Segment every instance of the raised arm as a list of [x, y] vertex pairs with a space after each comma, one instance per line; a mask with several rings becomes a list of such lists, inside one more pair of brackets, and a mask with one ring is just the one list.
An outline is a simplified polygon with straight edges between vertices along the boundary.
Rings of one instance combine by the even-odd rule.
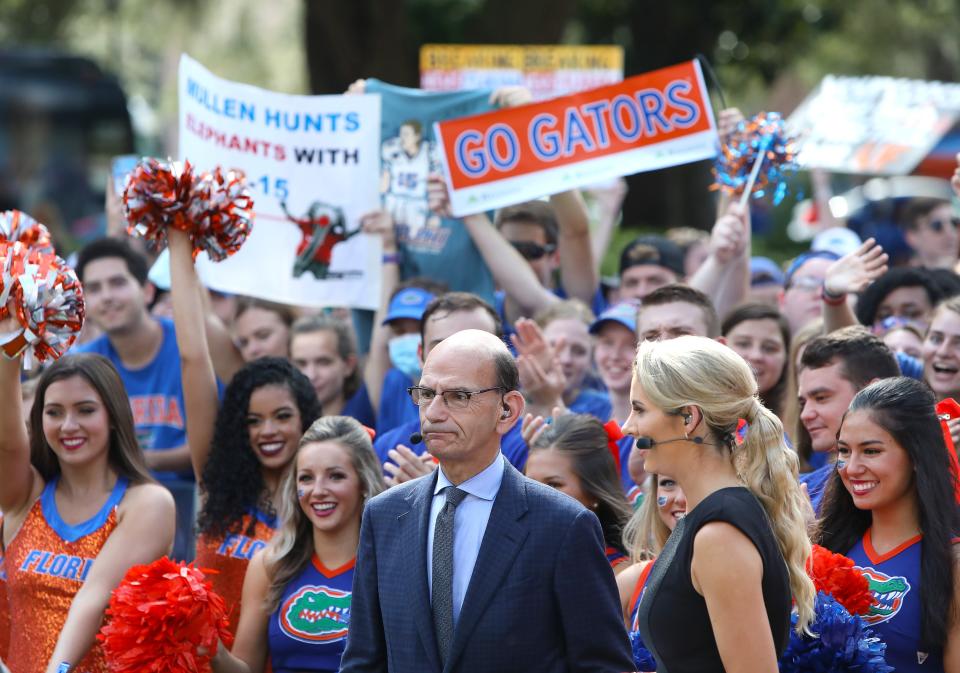
[[368, 213], [361, 218], [361, 227], [364, 232], [381, 236], [382, 244], [381, 289], [380, 304], [374, 316], [369, 354], [364, 369], [364, 380], [368, 396], [375, 413], [379, 411], [384, 379], [390, 367], [388, 344], [390, 333], [389, 327], [381, 324], [387, 313], [389, 301], [400, 280], [399, 259], [397, 255], [397, 249], [394, 220], [387, 210], [379, 210]]
[[618, 178], [608, 185], [587, 188], [583, 191], [592, 197], [590, 210], [594, 217], [591, 239], [591, 245], [594, 269], [598, 275], [615, 229], [621, 217], [621, 207], [628, 191], [628, 187], [625, 178]]
[[719, 315], [723, 315], [746, 298], [749, 288], [750, 223], [748, 209], [742, 208], [736, 203], [730, 203], [723, 215], [718, 218], [711, 233], [708, 257], [701, 267], [688, 281], [689, 285], [707, 294], [713, 302]]
[[[531, 267], [522, 256], [493, 226], [486, 214], [480, 213], [463, 217], [464, 225], [498, 285], [519, 304], [525, 315], [532, 315], [559, 299], [540, 283]], [[431, 210], [447, 217], [451, 216], [448, 192], [443, 177], [433, 173], [428, 179], [428, 197]]]
[[856, 250], [831, 264], [826, 271], [823, 288], [821, 309], [824, 323], [825, 332], [829, 333], [846, 326], [857, 325], [858, 321], [847, 300], [848, 294], [861, 292], [886, 271], [888, 256], [874, 239], [870, 238]]
[[172, 495], [156, 483], [130, 487], [120, 506], [117, 526], [106, 541], [82, 587], [74, 598], [53, 654], [46, 668], [47, 673], [56, 673], [61, 662], [77, 664], [93, 646], [112, 592], [131, 566], [150, 563], [171, 551], [175, 528], [175, 508]]
[[595, 266], [588, 215], [582, 198], [577, 190], [569, 190], [549, 197], [556, 214], [558, 225], [558, 249], [560, 261], [560, 272], [562, 286], [568, 297], [579, 299], [590, 306], [599, 285], [599, 275]]
[[215, 374], [225, 384], [229, 382], [240, 368], [244, 366], [244, 360], [227, 327], [210, 306], [209, 292], [204, 287], [200, 286], [200, 290], [203, 302], [204, 326], [209, 355], [212, 361]]
[[531, 267], [522, 256], [496, 229], [484, 212], [467, 216], [463, 220], [465, 227], [498, 285], [514, 300], [519, 304], [524, 315], [533, 315], [552, 303], [560, 300], [540, 283]]
[[[0, 392], [3, 402], [0, 406], [0, 511], [6, 512], [9, 520], [9, 514], [18, 512], [35, 500], [43, 486], [42, 479], [31, 464], [29, 442], [22, 410], [20, 381], [21, 357], [10, 360], [0, 356]], [[0, 323], [0, 333], [11, 332], [15, 329], [15, 320], [9, 319]]]
[[171, 272], [171, 289], [177, 345], [180, 353], [182, 382], [186, 415], [187, 442], [195, 476], [199, 482], [210, 453], [219, 401], [216, 379], [204, 328], [204, 313], [203, 290], [196, 273], [192, 258], [192, 248], [188, 235], [171, 228], [168, 232]]

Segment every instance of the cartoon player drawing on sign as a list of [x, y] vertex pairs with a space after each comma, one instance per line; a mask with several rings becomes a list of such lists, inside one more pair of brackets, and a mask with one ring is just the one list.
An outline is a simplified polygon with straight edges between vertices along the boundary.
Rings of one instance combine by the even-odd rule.
[[381, 145], [382, 167], [380, 190], [383, 195], [384, 208], [393, 216], [400, 239], [413, 240], [424, 225], [437, 226], [440, 220], [429, 212], [427, 201], [427, 179], [430, 173], [441, 171], [434, 143], [424, 139], [422, 123], [414, 119], [408, 119], [400, 125], [398, 136], [385, 139]]
[[342, 208], [317, 201], [310, 206], [305, 217], [295, 217], [288, 210], [285, 201], [280, 204], [286, 217], [300, 228], [303, 237], [297, 248], [293, 272], [294, 277], [299, 277], [308, 271], [320, 280], [331, 278], [342, 278], [349, 275], [359, 275], [362, 271], [333, 273], [329, 271], [334, 246], [350, 238], [359, 232], [359, 229], [347, 233]]

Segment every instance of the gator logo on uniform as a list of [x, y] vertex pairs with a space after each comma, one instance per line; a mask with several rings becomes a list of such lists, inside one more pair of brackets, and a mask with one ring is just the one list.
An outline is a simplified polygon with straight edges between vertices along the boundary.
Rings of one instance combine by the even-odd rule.
[[869, 625], [874, 625], [891, 619], [900, 611], [905, 597], [912, 587], [904, 576], [889, 576], [872, 568], [866, 567], [858, 567], [867, 579], [870, 589], [877, 601], [862, 618]]
[[351, 592], [339, 590], [324, 586], [307, 585], [301, 588], [284, 601], [279, 612], [279, 623], [282, 631], [291, 638], [308, 643], [323, 643], [332, 642], [345, 638], [348, 632], [351, 601]]

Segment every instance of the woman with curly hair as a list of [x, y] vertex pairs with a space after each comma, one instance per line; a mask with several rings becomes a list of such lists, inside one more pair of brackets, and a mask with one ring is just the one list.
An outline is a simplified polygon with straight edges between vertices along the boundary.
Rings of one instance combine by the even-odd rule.
[[284, 358], [263, 357], [246, 364], [235, 374], [225, 390], [222, 407], [218, 410], [216, 381], [203, 327], [204, 315], [201, 287], [194, 268], [190, 240], [179, 231], [168, 231], [174, 315], [182, 371], [188, 443], [194, 472], [199, 483], [202, 501], [199, 517], [196, 565], [218, 571], [210, 577], [215, 590], [226, 600], [232, 628], [236, 627], [244, 575], [251, 557], [265, 546], [275, 530], [281, 479], [294, 456], [301, 435], [320, 414], [320, 407], [311, 382]]
[[369, 433], [357, 420], [344, 416], [326, 416], [314, 422], [301, 439], [295, 459], [287, 471], [280, 490], [280, 526], [267, 548], [256, 554], [250, 564], [243, 587], [244, 601], [236, 640], [230, 654], [221, 646], [212, 663], [214, 673], [262, 673], [268, 661], [274, 672], [322, 673], [338, 671], [348, 632], [353, 573], [359, 540], [361, 516], [365, 502], [385, 489], [381, 466], [374, 452]]
[[908, 377], [881, 379], [858, 392], [845, 415], [838, 436], [837, 463], [826, 489], [815, 541], [834, 552], [844, 554], [864, 570], [877, 601], [863, 618], [886, 644], [886, 662], [898, 671], [960, 671], [960, 588], [956, 534], [960, 531], [960, 519], [954, 498], [955, 481], [932, 393], [924, 384]]

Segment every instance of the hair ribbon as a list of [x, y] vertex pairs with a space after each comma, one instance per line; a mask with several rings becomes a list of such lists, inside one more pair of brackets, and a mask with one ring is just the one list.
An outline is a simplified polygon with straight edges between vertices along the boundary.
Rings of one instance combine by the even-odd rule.
[[937, 403], [935, 410], [940, 421], [949, 459], [955, 497], [955, 501], [960, 505], [960, 463], [958, 459], [955, 446], [949, 428], [948, 421], [960, 418], [960, 405], [954, 398], [947, 398]]
[[616, 420], [611, 420], [606, 423], [603, 426], [607, 436], [607, 444], [612, 456], [617, 469], [618, 475], [621, 469], [621, 464], [619, 447], [617, 442], [624, 437], [621, 429]]

